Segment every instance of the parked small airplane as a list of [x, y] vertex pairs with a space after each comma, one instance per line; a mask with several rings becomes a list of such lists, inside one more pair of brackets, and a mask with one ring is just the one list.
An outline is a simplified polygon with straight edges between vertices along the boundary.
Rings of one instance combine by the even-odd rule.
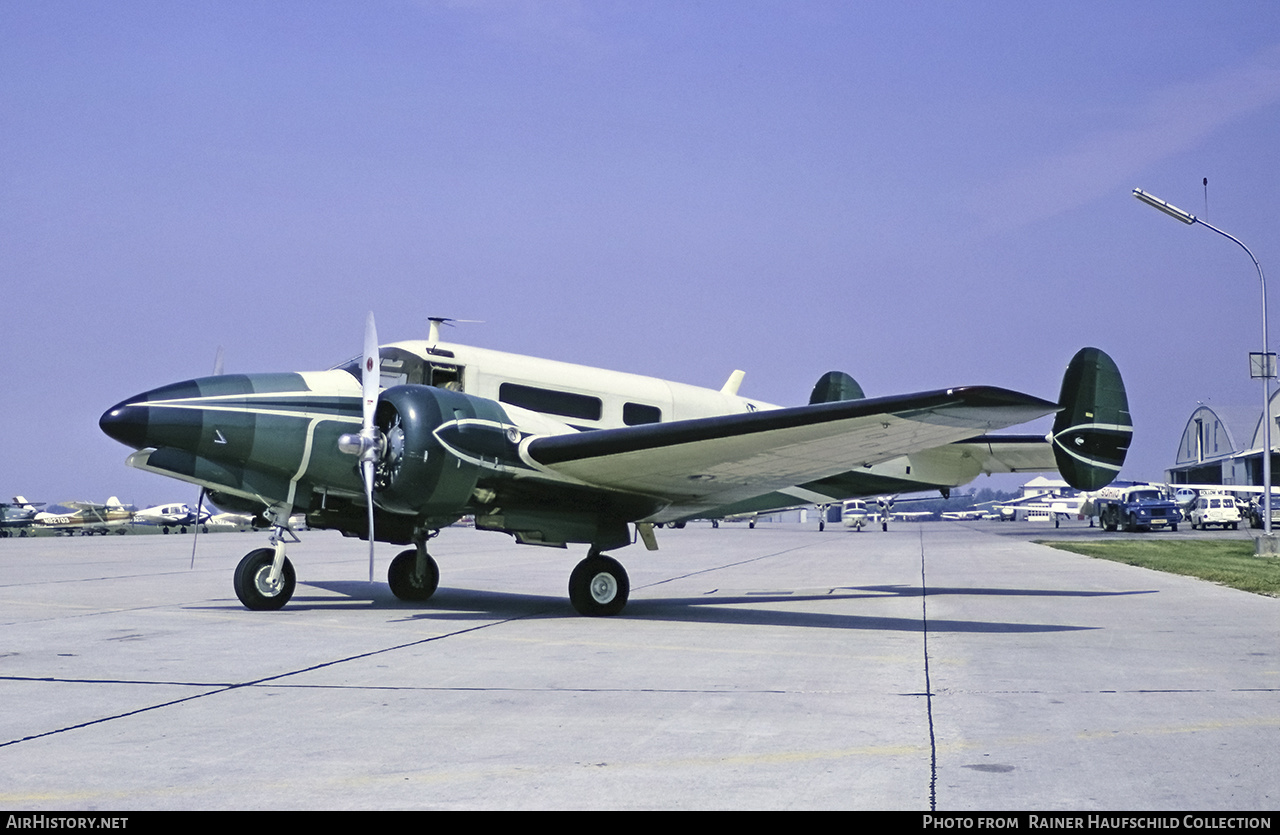
[[868, 509], [865, 499], [850, 499], [842, 502], [842, 520], [846, 527], [851, 527], [860, 533], [862, 528], [874, 520], [876, 514]]
[[177, 504], [172, 503], [155, 506], [137, 511], [134, 516], [134, 524], [156, 526], [165, 534], [171, 531], [186, 533], [195, 528], [198, 522], [204, 524], [204, 532], [208, 532], [207, 524], [211, 517], [210, 511], [201, 509], [200, 513], [186, 504]]
[[121, 504], [117, 497], [113, 496], [104, 504], [81, 501], [70, 501], [52, 506], [50, 510], [35, 514], [34, 524], [39, 529], [56, 533], [86, 535], [116, 533], [126, 533], [135, 511], [134, 507]]
[[31, 504], [24, 496], [15, 496], [12, 503], [0, 503], [0, 538], [13, 537], [24, 537], [28, 536], [38, 510], [44, 503]]
[[941, 518], [946, 521], [972, 521], [981, 519], [989, 512], [975, 509], [974, 510], [956, 511], [946, 511], [941, 513]]
[[[308, 525], [369, 539], [372, 582], [374, 540], [414, 545], [393, 559], [387, 575], [392, 591], [403, 600], [427, 600], [436, 589], [440, 573], [425, 544], [439, 529], [468, 514], [479, 529], [507, 532], [523, 544], [586, 543], [589, 552], [570, 575], [569, 598], [582, 615], [610, 615], [621, 611], [630, 593], [627, 572], [605, 553], [632, 543], [631, 525], [650, 550], [657, 547], [654, 526], [876, 494], [951, 488], [986, 472], [1058, 471], [1086, 489], [1109, 483], [1120, 469], [1132, 432], [1123, 384], [1113, 361], [1097, 348], [1080, 350], [1067, 369], [1058, 403], [995, 387], [967, 387], [867, 399], [849, 375], [834, 371], [822, 376], [805, 406], [782, 408], [737, 395], [740, 371], [718, 390], [442, 342], [434, 319], [429, 339], [378, 346], [372, 313], [368, 314], [363, 355], [329, 371], [215, 376], [175, 383], [127, 399], [103, 413], [99, 425], [109, 436], [135, 449], [129, 465], [203, 486], [223, 509], [266, 515], [273, 523], [270, 546], [247, 553], [233, 575], [237, 597], [250, 609], [278, 609], [288, 601], [297, 583], [285, 542], [297, 542], [288, 521], [294, 510], [305, 511]], [[983, 434], [1057, 412], [1052, 436], [995, 437]]]

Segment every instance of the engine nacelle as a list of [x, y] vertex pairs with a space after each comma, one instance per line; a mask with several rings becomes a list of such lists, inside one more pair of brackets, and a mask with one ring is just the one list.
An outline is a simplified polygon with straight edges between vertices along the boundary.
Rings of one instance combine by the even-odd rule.
[[448, 390], [420, 385], [402, 385], [385, 390], [379, 397], [375, 420], [385, 440], [385, 449], [378, 463], [375, 478], [375, 496], [378, 506], [385, 511], [422, 517], [454, 520], [467, 510], [481, 469], [475, 463], [455, 456], [440, 443], [435, 431], [446, 423], [477, 419], [502, 419], [500, 407], [491, 401]]

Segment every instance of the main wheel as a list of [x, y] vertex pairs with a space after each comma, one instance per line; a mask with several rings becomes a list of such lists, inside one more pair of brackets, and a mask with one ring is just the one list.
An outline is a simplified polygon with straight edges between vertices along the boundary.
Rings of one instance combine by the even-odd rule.
[[392, 592], [398, 599], [408, 601], [424, 601], [429, 599], [437, 589], [439, 578], [439, 571], [436, 562], [428, 554], [426, 558], [425, 577], [415, 577], [417, 553], [416, 549], [408, 549], [397, 555], [392, 561], [388, 570], [388, 582]]
[[569, 583], [570, 602], [579, 613], [588, 616], [607, 616], [616, 614], [624, 608], [629, 596], [629, 578], [624, 568], [615, 560], [605, 556], [596, 555], [588, 557], [579, 563], [572, 572]]
[[277, 583], [271, 585], [269, 578], [274, 558], [274, 549], [264, 548], [250, 552], [239, 562], [234, 575], [234, 587], [237, 596], [244, 606], [251, 610], [274, 610], [282, 608], [290, 599], [296, 587], [296, 576], [290, 561], [286, 557], [282, 567], [281, 577]]

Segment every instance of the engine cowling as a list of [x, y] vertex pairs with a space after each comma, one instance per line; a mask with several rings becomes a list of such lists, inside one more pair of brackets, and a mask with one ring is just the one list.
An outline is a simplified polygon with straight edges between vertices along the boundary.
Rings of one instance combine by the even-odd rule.
[[384, 511], [421, 517], [455, 518], [466, 511], [481, 470], [475, 463], [455, 456], [441, 444], [435, 431], [446, 423], [483, 417], [498, 407], [490, 401], [451, 391], [422, 385], [403, 385], [385, 390], [379, 397], [375, 421], [385, 440], [385, 448], [376, 467], [374, 489], [376, 503]]

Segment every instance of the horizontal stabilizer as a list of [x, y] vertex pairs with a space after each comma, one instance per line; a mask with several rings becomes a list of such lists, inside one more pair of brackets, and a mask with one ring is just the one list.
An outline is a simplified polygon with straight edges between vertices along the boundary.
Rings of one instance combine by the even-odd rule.
[[1083, 348], [1074, 356], [1064, 376], [1059, 402], [1061, 408], [1056, 417], [1051, 436], [1054, 454], [1060, 474], [1072, 486], [1082, 490], [1096, 490], [1107, 485], [1119, 474], [1132, 438], [1132, 425], [1126, 392], [1117, 366], [1107, 354], [1096, 348]]

